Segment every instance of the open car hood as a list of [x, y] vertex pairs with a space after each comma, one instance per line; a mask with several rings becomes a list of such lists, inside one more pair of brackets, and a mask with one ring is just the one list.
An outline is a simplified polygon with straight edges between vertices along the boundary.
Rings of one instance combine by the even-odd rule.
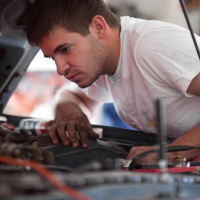
[[17, 86], [19, 82], [24, 75], [26, 71], [29, 64], [35, 55], [38, 50], [38, 47], [31, 47], [28, 43], [26, 36], [27, 23], [28, 15], [30, 9], [33, 2], [32, 0], [1, 0], [0, 3], [0, 113], [1, 115], [10, 97]]

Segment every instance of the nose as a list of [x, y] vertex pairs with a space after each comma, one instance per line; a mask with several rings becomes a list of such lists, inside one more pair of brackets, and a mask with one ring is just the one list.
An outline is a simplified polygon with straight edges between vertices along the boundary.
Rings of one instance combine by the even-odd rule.
[[55, 63], [57, 67], [57, 72], [59, 75], [63, 75], [67, 72], [65, 71], [70, 68], [70, 66], [67, 62], [67, 61], [60, 57], [54, 57]]

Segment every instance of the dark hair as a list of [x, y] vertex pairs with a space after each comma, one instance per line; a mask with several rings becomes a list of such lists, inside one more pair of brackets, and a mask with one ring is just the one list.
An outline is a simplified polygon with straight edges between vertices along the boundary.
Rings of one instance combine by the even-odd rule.
[[38, 44], [42, 38], [50, 33], [55, 27], [59, 26], [65, 28], [67, 31], [80, 33], [82, 36], [86, 36], [90, 33], [89, 30], [89, 26], [92, 20], [95, 15], [99, 15], [103, 17], [108, 25], [112, 28], [116, 28], [119, 27], [119, 22], [116, 16], [112, 13], [103, 0], [37, 0], [34, 4], [30, 13], [29, 18], [27, 32], [27, 36], [30, 44], [35, 45], [33, 44], [39, 45]]

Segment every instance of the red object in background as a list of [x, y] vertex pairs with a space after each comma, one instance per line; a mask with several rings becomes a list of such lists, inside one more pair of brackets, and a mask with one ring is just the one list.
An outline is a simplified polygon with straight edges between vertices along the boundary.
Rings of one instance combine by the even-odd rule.
[[[200, 166], [194, 166], [190, 167], [183, 167], [171, 168], [167, 168], [166, 171], [172, 173], [182, 173], [193, 172], [197, 170], [197, 169], [200, 170]], [[154, 169], [136, 169], [132, 170], [135, 172], [146, 173], [161, 173], [160, 169], [156, 168]]]
[[197, 157], [191, 160], [192, 161], [200, 161], [200, 156]]
[[15, 126], [10, 124], [6, 122], [5, 122], [0, 125], [12, 131], [15, 129]]
[[60, 76], [55, 72], [27, 72], [10, 98], [4, 111], [5, 114], [14, 115], [24, 116], [29, 117], [34, 108], [38, 105], [48, 101], [48, 100], [52, 99], [54, 95], [56, 90], [64, 84], [66, 83], [66, 79], [64, 77]]
[[35, 126], [35, 131], [37, 135], [41, 135], [45, 134], [49, 131], [52, 120], [41, 120], [37, 122]]

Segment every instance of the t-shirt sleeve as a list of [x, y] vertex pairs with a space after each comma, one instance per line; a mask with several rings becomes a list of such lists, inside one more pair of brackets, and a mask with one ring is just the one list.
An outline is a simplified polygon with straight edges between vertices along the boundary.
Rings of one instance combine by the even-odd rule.
[[84, 89], [83, 90], [83, 91], [87, 96], [96, 101], [101, 102], [108, 103], [113, 102], [113, 100], [109, 92], [107, 85], [107, 83], [105, 75], [101, 75], [92, 85]]
[[[185, 96], [189, 97], [194, 96], [186, 92], [188, 87], [193, 79], [200, 71], [200, 63], [191, 37], [189, 31], [183, 28], [178, 27], [174, 25], [170, 25], [168, 26], [159, 28], [155, 28], [142, 35], [134, 48], [134, 55], [136, 62], [140, 69], [142, 73], [146, 75], [147, 78], [151, 78], [158, 83], [163, 84], [170, 87], [173, 87], [181, 91]], [[198, 36], [196, 36], [197, 41], [200, 45], [200, 40]]]

